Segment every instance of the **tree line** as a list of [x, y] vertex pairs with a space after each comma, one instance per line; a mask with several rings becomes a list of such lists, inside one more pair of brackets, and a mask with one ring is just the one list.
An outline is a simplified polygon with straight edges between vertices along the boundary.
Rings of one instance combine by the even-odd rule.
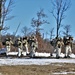
[[[54, 27], [47, 33], [50, 35], [50, 39], [49, 40], [53, 39], [54, 35], [55, 37], [54, 30], [55, 28], [56, 30], [56, 37], [59, 37], [61, 35], [59, 34], [64, 34], [64, 36], [68, 36], [71, 35], [70, 32], [71, 25], [67, 24], [68, 25], [63, 25], [63, 22], [62, 22], [65, 18], [66, 15], [65, 14], [67, 11], [71, 6], [71, 1], [69, 0], [50, 0], [52, 5], [52, 7], [53, 9], [49, 11], [50, 15], [51, 13], [55, 19], [56, 23], [56, 27]], [[40, 9], [36, 14], [37, 18], [33, 17], [31, 20], [31, 25], [33, 29], [32, 31], [32, 29], [27, 27], [28, 26], [24, 26], [21, 30], [21, 31], [25, 37], [26, 36], [27, 36], [31, 34], [36, 34], [37, 36], [38, 32], [41, 36], [41, 34], [40, 30], [43, 30], [43, 28], [41, 28], [41, 26], [46, 24], [50, 25], [50, 21], [49, 23], [46, 19], [48, 17], [46, 13], [44, 13], [44, 9]], [[2, 31], [6, 31], [5, 32], [10, 28], [5, 25], [5, 21], [11, 20], [11, 19], [15, 17], [13, 15], [9, 16], [9, 14], [10, 14], [12, 10], [14, 5], [14, 1], [13, 0], [0, 0], [0, 41], [1, 39], [2, 33], [1, 35]], [[16, 36], [16, 34], [20, 25], [20, 22], [17, 28], [15, 33], [14, 31], [14, 34], [12, 35]], [[8, 5], [6, 7], [6, 2], [8, 1]], [[61, 27], [63, 27], [63, 31], [61, 31]], [[44, 38], [44, 35], [43, 36]]]

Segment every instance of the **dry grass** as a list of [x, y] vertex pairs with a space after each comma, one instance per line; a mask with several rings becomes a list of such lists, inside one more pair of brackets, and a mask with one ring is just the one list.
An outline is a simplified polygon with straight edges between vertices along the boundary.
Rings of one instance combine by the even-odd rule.
[[[37, 65], [24, 65], [20, 66], [22, 65], [16, 66], [0, 66], [0, 73], [3, 75], [53, 75], [53, 73], [64, 72], [75, 72], [75, 64], [52, 64], [48, 65], [39, 65], [41, 66]], [[68, 75], [75, 75], [73, 74], [65, 74]], [[62, 73], [61, 75], [63, 75]]]

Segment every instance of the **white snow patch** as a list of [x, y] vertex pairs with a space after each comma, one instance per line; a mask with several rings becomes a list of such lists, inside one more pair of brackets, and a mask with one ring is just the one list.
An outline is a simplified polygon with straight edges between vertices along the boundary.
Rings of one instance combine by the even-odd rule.
[[[48, 59], [45, 58], [46, 59], [42, 58], [42, 59], [13, 58], [13, 59], [10, 59], [10, 58], [4, 58], [2, 59], [2, 58], [0, 58], [0, 65], [48, 65], [52, 63], [74, 63], [75, 64], [75, 59], [74, 58], [75, 58], [75, 54], [72, 54], [70, 56], [71, 57], [70, 59], [61, 59], [61, 58], [60, 59], [53, 59], [53, 58], [52, 59], [49, 59], [49, 58]], [[37, 52], [35, 53], [35, 56], [48, 57], [50, 56], [50, 53], [39, 53]], [[9, 52], [9, 55], [17, 55], [18, 54], [18, 52]], [[64, 57], [65, 54], [61, 53], [61, 55], [59, 56]], [[25, 56], [26, 56], [26, 52], [21, 53]], [[56, 57], [56, 54], [55, 53], [53, 53], [53, 57]], [[73, 58], [71, 59], [71, 58]]]
[[75, 54], [71, 54], [70, 56], [71, 58], [75, 58]]
[[17, 52], [9, 52], [8, 55], [17, 55], [19, 53]]
[[74, 63], [75, 65], [75, 59], [20, 59], [22, 58], [18, 59], [17, 58], [15, 59], [0, 59], [0, 65], [48, 65], [52, 63]]
[[53, 75], [65, 74], [75, 74], [75, 72], [57, 72], [52, 74], [55, 74]]
[[41, 56], [48, 57], [50, 56], [50, 53], [40, 53], [36, 52], [35, 55], [36, 56], [40, 56], [43, 57]]
[[[35, 52], [35, 56], [44, 57], [49, 57], [50, 55], [50, 53], [43, 53]], [[19, 53], [17, 52], [9, 52], [8, 55], [17, 55]], [[72, 58], [75, 58], [75, 54], [71, 53], [73, 54], [70, 54], [71, 59]], [[7, 50], [4, 49], [2, 50], [0, 50], [0, 53], [3, 53]], [[63, 58], [65, 55], [66, 54], [61, 53], [60, 56], [61, 57]], [[26, 56], [26, 52], [24, 51], [21, 53], [25, 56]], [[55, 54], [54, 52], [52, 57], [56, 57], [56, 52]]]

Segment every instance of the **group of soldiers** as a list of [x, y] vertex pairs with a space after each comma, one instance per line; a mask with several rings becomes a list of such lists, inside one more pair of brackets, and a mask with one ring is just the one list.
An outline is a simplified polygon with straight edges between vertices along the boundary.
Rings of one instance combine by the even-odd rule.
[[56, 58], [60, 58], [61, 54], [62, 47], [63, 49], [64, 47], [63, 51], [64, 49], [65, 54], [64, 58], [69, 58], [71, 53], [72, 53], [73, 40], [73, 37], [69, 36], [67, 37], [62, 37], [64, 38], [58, 37], [57, 39], [57, 37], [51, 41], [52, 46], [54, 47], [54, 51], [56, 51]]
[[[32, 35], [34, 36], [28, 37], [24, 36], [26, 37], [21, 37], [17, 38], [16, 43], [16, 44], [18, 48], [18, 55], [17, 53], [18, 57], [20, 57], [22, 56], [22, 53], [25, 49], [26, 51], [26, 55], [30, 55], [28, 56], [33, 57], [35, 56], [35, 52], [38, 48], [38, 42], [36, 36]], [[73, 37], [69, 36], [70, 37], [62, 37], [64, 38], [58, 37], [57, 39], [57, 37], [51, 41], [51, 45], [54, 47], [54, 51], [52, 52], [56, 51], [56, 58], [60, 58], [61, 56], [61, 52], [63, 46], [65, 48], [63, 49], [65, 52], [65, 56], [63, 57], [67, 58], [71, 56], [70, 55], [72, 52], [72, 46], [73, 42], [72, 44], [73, 40]], [[8, 52], [9, 53], [11, 49], [11, 45], [14, 45], [14, 43], [13, 43], [11, 38], [6, 38], [5, 42], [6, 46], [6, 56], [8, 56]]]
[[[38, 43], [37, 39], [35, 35], [34, 35], [30, 37], [24, 36], [26, 37], [22, 37], [16, 38], [18, 39], [14, 42], [16, 43], [13, 43], [11, 38], [6, 38], [5, 42], [6, 48], [6, 55], [8, 58], [8, 53], [10, 52], [12, 44], [13, 45], [15, 46], [15, 44], [18, 48], [18, 52], [17, 56], [20, 57], [22, 56], [22, 53], [25, 49], [26, 51], [26, 55], [30, 55], [28, 56], [33, 57], [35, 56], [35, 52], [37, 48], [38, 50]], [[29, 50], [30, 50], [30, 51], [29, 52]]]

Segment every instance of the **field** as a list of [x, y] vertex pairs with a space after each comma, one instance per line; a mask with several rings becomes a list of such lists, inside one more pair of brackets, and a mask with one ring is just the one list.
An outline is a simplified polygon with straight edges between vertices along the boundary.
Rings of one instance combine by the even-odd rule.
[[[61, 57], [60, 59], [56, 59], [55, 57], [55, 54], [53, 54], [54, 56], [53, 58], [36, 58], [38, 59], [34, 58], [25, 58], [27, 57], [20, 58], [16, 58], [18, 57], [14, 58], [9, 57], [9, 58], [4, 57], [0, 57], [0, 75], [75, 75], [75, 54], [73, 54], [72, 53], [71, 58], [62, 58], [64, 56], [65, 55], [61, 54]], [[37, 55], [41, 56], [39, 55], [46, 57], [44, 56], [48, 56], [51, 54], [42, 53], [40, 53], [35, 55]], [[10, 55], [13, 54], [11, 55], [16, 54], [18, 53], [16, 53], [10, 53]]]
[[59, 63], [61, 64], [56, 63], [55, 64], [45, 65], [21, 65], [9, 66], [3, 65], [5, 66], [0, 66], [0, 75], [75, 75], [75, 64], [65, 63], [66, 64], [62, 63], [64, 64]]

